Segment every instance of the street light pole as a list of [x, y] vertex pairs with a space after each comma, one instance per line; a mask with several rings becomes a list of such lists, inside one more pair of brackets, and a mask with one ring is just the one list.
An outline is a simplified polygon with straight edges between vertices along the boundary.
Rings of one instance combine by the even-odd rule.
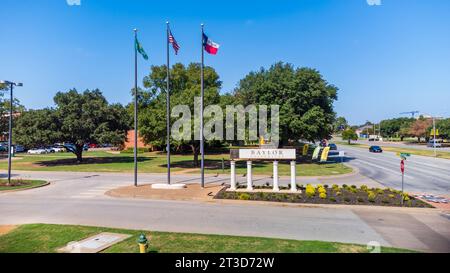
[[0, 81], [1, 84], [4, 84], [9, 85], [10, 89], [10, 93], [9, 122], [8, 145], [8, 179], [7, 186], [11, 186], [11, 168], [13, 147], [12, 146], [12, 137], [13, 117], [13, 98], [14, 100], [13, 94], [13, 90], [14, 86], [18, 86], [21, 87], [24, 85], [21, 83], [16, 83], [8, 81]]
[[436, 138], [437, 137], [436, 126], [436, 119], [440, 119], [443, 117], [437, 117], [439, 116], [432, 115], [425, 113], [427, 115], [432, 117], [433, 125], [433, 146], [434, 156], [436, 159], [437, 155]]
[[435, 159], [437, 157], [436, 144], [436, 127], [435, 118], [433, 115], [433, 131], [434, 137], [433, 141], [434, 151], [434, 155]]
[[8, 181], [7, 185], [10, 186], [11, 182], [11, 175], [12, 147], [12, 130], [13, 122], [12, 118], [13, 112], [13, 88], [14, 84], [12, 83], [10, 83], [10, 105], [9, 124], [8, 144]]

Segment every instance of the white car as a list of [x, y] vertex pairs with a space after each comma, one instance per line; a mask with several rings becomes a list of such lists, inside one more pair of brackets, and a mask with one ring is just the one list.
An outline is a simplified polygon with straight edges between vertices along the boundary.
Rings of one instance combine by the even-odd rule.
[[61, 153], [66, 151], [67, 150], [63, 147], [52, 147], [49, 149], [51, 149], [56, 153]]
[[441, 139], [437, 139], [434, 141], [435, 140], [430, 140], [427, 145], [427, 147], [432, 148], [436, 147], [437, 148], [442, 148], [443, 144], [443, 140]]
[[48, 152], [48, 150], [44, 149], [31, 149], [26, 153], [31, 154], [47, 154]]
[[58, 147], [53, 146], [45, 148], [46, 149], [48, 153], [58, 153], [65, 152], [66, 150], [66, 149], [62, 147]]

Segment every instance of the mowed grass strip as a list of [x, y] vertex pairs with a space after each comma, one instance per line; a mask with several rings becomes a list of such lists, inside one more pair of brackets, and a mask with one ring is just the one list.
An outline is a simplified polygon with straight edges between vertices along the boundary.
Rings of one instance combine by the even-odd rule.
[[7, 180], [1, 179], [0, 182], [0, 191], [23, 190], [30, 188], [33, 188], [41, 186], [47, 184], [47, 182], [46, 181], [36, 180], [11, 180], [11, 184], [7, 186]]
[[[113, 232], [133, 235], [132, 237], [105, 250], [104, 253], [139, 253], [137, 241], [140, 234], [145, 233], [150, 243], [148, 252], [153, 253], [363, 253], [368, 252], [367, 247], [361, 245], [314, 241], [303, 241], [250, 237], [172, 233], [129, 230], [94, 227], [62, 225], [31, 224], [21, 226], [4, 235], [0, 236], [0, 253], [53, 253], [71, 241], [78, 241], [102, 232]], [[382, 252], [391, 253], [405, 253], [412, 251], [392, 248], [382, 248]]]
[[[40, 155], [36, 155], [18, 154], [16, 158], [13, 162], [13, 170], [36, 171], [59, 171], [82, 172], [132, 172], [134, 163], [133, 154], [127, 153], [116, 154], [103, 151], [84, 152], [84, 158], [83, 163], [78, 164], [74, 155], [70, 153], [64, 153]], [[352, 169], [340, 163], [323, 164], [309, 163], [300, 163], [297, 168], [297, 176], [324, 176], [345, 174], [352, 172]], [[140, 153], [138, 156], [138, 171], [144, 173], [165, 173], [167, 169], [166, 155], [163, 153]], [[206, 155], [206, 173], [213, 174], [222, 173], [229, 174], [229, 154]], [[193, 155], [173, 155], [171, 158], [171, 165], [173, 173], [199, 173], [199, 168], [194, 166]], [[272, 175], [273, 169], [272, 162], [263, 162], [255, 161], [253, 167], [253, 173], [257, 175]], [[290, 175], [290, 162], [280, 162], [279, 167], [279, 175], [286, 176]], [[237, 162], [237, 173], [242, 175], [246, 173], [246, 162]], [[0, 161], [0, 169], [7, 170], [7, 161]], [[222, 163], [224, 163], [224, 169], [222, 169]]]

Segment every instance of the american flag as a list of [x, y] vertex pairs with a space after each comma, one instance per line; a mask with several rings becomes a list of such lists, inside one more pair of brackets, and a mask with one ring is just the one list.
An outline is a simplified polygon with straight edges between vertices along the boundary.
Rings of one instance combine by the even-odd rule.
[[176, 56], [177, 55], [180, 48], [180, 47], [172, 34], [170, 30], [169, 31], [169, 43], [171, 43], [175, 52]]

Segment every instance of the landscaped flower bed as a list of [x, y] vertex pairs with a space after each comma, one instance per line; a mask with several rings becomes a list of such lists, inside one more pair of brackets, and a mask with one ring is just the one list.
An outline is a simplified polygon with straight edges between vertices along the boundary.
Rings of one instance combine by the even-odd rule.
[[46, 181], [34, 180], [25, 180], [19, 179], [15, 180], [11, 180], [11, 183], [8, 185], [6, 180], [1, 179], [0, 182], [0, 191], [6, 191], [17, 190], [33, 188], [42, 186], [48, 184]]
[[[257, 190], [269, 190], [272, 188], [268, 185], [255, 187], [256, 191], [254, 192], [228, 191], [224, 189], [218, 193], [214, 198], [219, 199], [246, 200], [253, 201], [265, 201], [278, 202], [301, 203], [324, 204], [368, 205], [383, 206], [401, 206], [403, 196], [403, 207], [413, 207], [432, 208], [432, 206], [406, 193], [403, 194], [399, 191], [392, 189], [369, 188], [364, 185], [360, 187], [343, 185], [344, 186], [333, 185], [332, 187], [320, 185], [315, 186], [307, 185], [306, 187], [298, 186], [302, 193], [279, 192], [259, 191]], [[290, 189], [286, 187], [281, 189], [289, 190]], [[243, 187], [237, 187], [240, 189], [246, 189]]]

